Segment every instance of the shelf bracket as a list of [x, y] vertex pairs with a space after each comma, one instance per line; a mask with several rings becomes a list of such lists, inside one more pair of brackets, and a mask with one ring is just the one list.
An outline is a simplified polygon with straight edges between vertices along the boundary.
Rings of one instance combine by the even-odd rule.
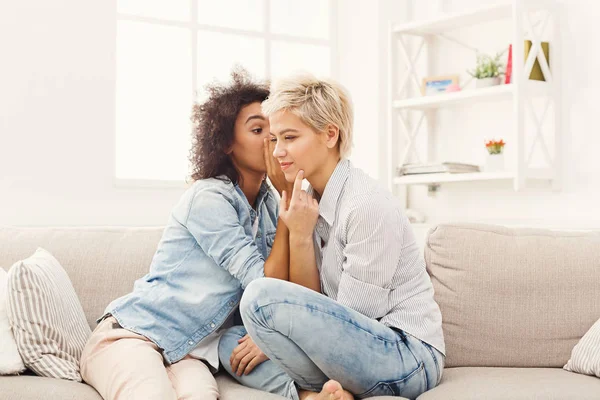
[[402, 93], [403, 89], [407, 84], [410, 78], [412, 78], [420, 94], [421, 86], [421, 81], [416, 71], [415, 64], [420, 56], [420, 55], [425, 43], [424, 37], [420, 42], [419, 46], [414, 57], [412, 59], [409, 55], [402, 35], [398, 39], [400, 49], [404, 57], [406, 65], [408, 69], [407, 73], [404, 78], [398, 90], [398, 93]]
[[526, 166], [529, 168], [532, 161], [533, 153], [537, 143], [539, 141], [545, 158], [547, 163], [549, 167], [552, 167], [554, 163], [546, 144], [542, 134], [542, 125], [546, 117], [547, 112], [551, 102], [551, 98], [547, 98], [542, 114], [540, 119], [538, 119], [531, 99], [526, 102], [530, 113], [535, 123], [536, 127], [536, 131], [534, 140], [532, 143], [528, 156], [526, 160]]
[[480, 50], [463, 42], [448, 35], [439, 33], [435, 35], [435, 36], [450, 42], [452, 42], [461, 46], [476, 53], [480, 52]]
[[407, 145], [403, 154], [400, 160], [399, 167], [405, 164], [409, 157], [411, 152], [413, 152], [417, 163], [421, 162], [418, 152], [415, 146], [415, 141], [420, 131], [420, 127], [425, 117], [425, 113], [421, 113], [421, 115], [416, 125], [409, 129], [403, 115], [400, 113], [398, 113], [398, 118], [403, 128], [403, 131], [408, 141]]
[[525, 22], [526, 20], [527, 28], [531, 35], [532, 46], [525, 64], [523, 78], [525, 81], [530, 76], [535, 60], [538, 59], [544, 77], [547, 83], [552, 83], [553, 78], [549, 68], [547, 60], [541, 46], [541, 41], [540, 37], [542, 37], [545, 31], [551, 15], [547, 13], [541, 27], [539, 35], [536, 32], [534, 27], [538, 24], [532, 24], [531, 20], [530, 13], [526, 13]]

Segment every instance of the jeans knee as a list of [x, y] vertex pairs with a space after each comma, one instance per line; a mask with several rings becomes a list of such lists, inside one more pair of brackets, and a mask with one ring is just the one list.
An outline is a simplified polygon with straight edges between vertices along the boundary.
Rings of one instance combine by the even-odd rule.
[[240, 313], [245, 327], [252, 331], [251, 326], [261, 325], [265, 324], [264, 316], [261, 312], [257, 312], [261, 307], [287, 302], [289, 294], [294, 284], [282, 280], [271, 278], [261, 278], [253, 281], [247, 286], [242, 296], [240, 304]]
[[229, 328], [223, 333], [222, 337], [228, 337], [235, 338], [236, 341], [240, 339], [248, 333], [243, 325], [236, 325], [238, 326], [233, 326]]
[[258, 300], [265, 297], [266, 293], [268, 293], [270, 281], [275, 280], [268, 278], [260, 278], [252, 281], [245, 289], [240, 302], [240, 313], [245, 325], [247, 320], [252, 314], [256, 305]]

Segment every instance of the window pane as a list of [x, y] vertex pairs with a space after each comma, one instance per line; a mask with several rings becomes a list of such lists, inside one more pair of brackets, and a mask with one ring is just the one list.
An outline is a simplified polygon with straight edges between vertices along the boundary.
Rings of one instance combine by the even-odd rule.
[[117, 5], [117, 9], [118, 13], [128, 14], [138, 16], [171, 20], [184, 21], [191, 21], [190, 12], [190, 0], [171, 0], [167, 1], [161, 0], [118, 0]]
[[264, 31], [264, 0], [221, 0], [217, 1], [211, 0], [198, 0], [198, 22], [202, 24], [246, 30], [259, 31]]
[[198, 37], [198, 99], [201, 100], [205, 98], [205, 94], [204, 85], [216, 79], [221, 82], [228, 82], [232, 68], [234, 64], [239, 64], [247, 70], [257, 79], [264, 79], [265, 75], [265, 46], [264, 39], [244, 37], [239, 35], [208, 32], [199, 32]]
[[191, 43], [189, 30], [180, 28], [127, 21], [119, 21], [117, 28], [116, 147], [116, 178], [128, 179], [184, 180], [188, 171], [188, 163], [187, 158], [190, 146], [192, 85], [191, 74]]
[[273, 33], [299, 36], [308, 38], [329, 39], [329, 0], [306, 0], [302, 1], [292, 0], [274, 0], [270, 2], [270, 20], [271, 30]]
[[330, 46], [324, 46], [301, 44], [282, 41], [272, 41], [272, 52], [271, 69], [273, 78], [284, 76], [299, 71], [305, 71], [310, 72], [319, 77], [327, 77], [331, 75], [330, 64]]

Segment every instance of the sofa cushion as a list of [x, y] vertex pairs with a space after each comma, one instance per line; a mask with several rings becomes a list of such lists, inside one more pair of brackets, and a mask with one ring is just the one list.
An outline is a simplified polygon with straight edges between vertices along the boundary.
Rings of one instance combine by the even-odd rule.
[[549, 367], [561, 367], [565, 365], [574, 346], [598, 318], [600, 310], [600, 232], [567, 232], [470, 224], [439, 225], [430, 231], [426, 240], [425, 257], [435, 291], [435, 298], [441, 308], [447, 353], [446, 366]]
[[0, 398], [14, 400], [103, 400], [101, 396], [90, 386], [86, 384], [73, 381], [26, 375], [20, 376], [12, 376], [0, 377]]
[[164, 228], [104, 228], [100, 227], [48, 228], [0, 227], [0, 265], [10, 265], [29, 256], [39, 247], [45, 248], [59, 260], [70, 278], [80, 301], [89, 324], [92, 329], [96, 326], [95, 320], [101, 316], [106, 306], [114, 299], [131, 291], [135, 280], [147, 273]]
[[284, 397], [264, 392], [255, 389], [244, 387], [227, 374], [225, 373], [219, 373], [216, 377], [217, 384], [220, 392], [219, 400], [236, 400], [240, 399], [255, 400], [278, 400], [287, 399]]
[[444, 370], [442, 380], [438, 386], [418, 397], [418, 400], [517, 400], [545, 399], [576, 400], [596, 400], [600, 398], [600, 380], [596, 378], [569, 372], [556, 368], [514, 368], [464, 367], [462, 368], [449, 368]]
[[[102, 400], [101, 396], [90, 386], [86, 384], [69, 381], [27, 375], [19, 376], [0, 377], [0, 398], [14, 400]], [[242, 386], [225, 373], [219, 373], [216, 377], [221, 396], [219, 400], [277, 400], [286, 398], [271, 394]], [[373, 397], [372, 400], [407, 400], [403, 398], [386, 396], [384, 397]]]
[[33, 255], [14, 264], [9, 271], [8, 298], [8, 314], [19, 352], [26, 366], [41, 376], [80, 381], [79, 362], [83, 348], [91, 331], [71, 282], [68, 276], [58, 261], [46, 250], [39, 248]]

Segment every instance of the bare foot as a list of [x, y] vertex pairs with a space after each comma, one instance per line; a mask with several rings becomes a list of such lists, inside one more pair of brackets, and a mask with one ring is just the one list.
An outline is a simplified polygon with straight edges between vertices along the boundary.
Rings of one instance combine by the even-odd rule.
[[330, 380], [324, 384], [321, 392], [317, 393], [305, 391], [301, 391], [300, 396], [301, 400], [353, 400], [353, 395], [343, 389], [340, 383], [334, 380]]

